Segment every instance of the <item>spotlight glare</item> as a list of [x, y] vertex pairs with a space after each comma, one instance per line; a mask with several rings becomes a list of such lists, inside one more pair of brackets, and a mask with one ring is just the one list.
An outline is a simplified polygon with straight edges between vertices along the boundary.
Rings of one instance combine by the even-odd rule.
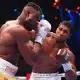
[[70, 10], [68, 10], [68, 13], [70, 13]]
[[44, 19], [44, 14], [42, 14], [41, 19]]
[[80, 13], [77, 14], [80, 16]]
[[18, 11], [16, 10], [18, 9], [14, 9], [14, 12]]

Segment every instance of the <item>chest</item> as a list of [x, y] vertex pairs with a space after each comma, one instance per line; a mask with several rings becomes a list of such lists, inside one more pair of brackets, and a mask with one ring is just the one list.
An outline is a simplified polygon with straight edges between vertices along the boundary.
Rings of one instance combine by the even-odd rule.
[[41, 66], [39, 65], [43, 66], [47, 66], [45, 67], [50, 66], [56, 66], [56, 61], [50, 57], [46, 55], [42, 56], [38, 59], [38, 65]]

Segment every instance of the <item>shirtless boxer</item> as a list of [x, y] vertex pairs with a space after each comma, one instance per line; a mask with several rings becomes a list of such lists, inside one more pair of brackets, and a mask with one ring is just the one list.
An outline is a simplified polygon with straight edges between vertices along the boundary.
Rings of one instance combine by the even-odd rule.
[[32, 67], [32, 71], [31, 75], [30, 80], [60, 80], [62, 79], [58, 76], [57, 76], [59, 68], [62, 66], [63, 66], [63, 69], [65, 73], [65, 76], [66, 80], [77, 80], [77, 77], [75, 63], [75, 57], [68, 47], [66, 43], [67, 38], [69, 38], [71, 34], [71, 24], [67, 21], [63, 21], [63, 23], [62, 21], [56, 30], [56, 33], [54, 33], [50, 32], [46, 37], [44, 40], [43, 45], [42, 44], [43, 49], [42, 53], [38, 56], [37, 55], [35, 60], [33, 60], [34, 64]]
[[[24, 7], [22, 12], [20, 16], [15, 20], [8, 21], [3, 25], [2, 26], [0, 30], [0, 73], [3, 73], [8, 75], [9, 76], [14, 76], [16, 73], [18, 69], [17, 64], [18, 59], [19, 57], [19, 53], [20, 51], [17, 44], [18, 44], [17, 40], [17, 38], [19, 42], [20, 39], [28, 40], [32, 38], [31, 36], [35, 34], [31, 34], [35, 32], [30, 31], [33, 30], [37, 31], [37, 22], [39, 22], [41, 14], [42, 14], [41, 8], [37, 5], [34, 3], [31, 2], [29, 3]], [[13, 36], [16, 35], [15, 37]]]

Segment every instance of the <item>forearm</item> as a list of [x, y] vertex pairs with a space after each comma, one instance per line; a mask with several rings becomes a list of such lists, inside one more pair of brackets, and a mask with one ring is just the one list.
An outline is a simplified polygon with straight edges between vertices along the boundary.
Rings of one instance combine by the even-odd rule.
[[41, 52], [42, 48], [42, 45], [39, 43], [35, 42], [32, 50], [33, 52], [33, 53], [37, 54]]
[[71, 70], [70, 70], [66, 72], [65, 71], [65, 76], [66, 80], [77, 80], [77, 75], [75, 70], [73, 69]]
[[62, 64], [65, 74], [65, 76], [66, 80], [77, 80], [76, 67], [72, 64], [69, 62], [68, 63]]
[[[34, 64], [37, 60], [38, 61], [39, 58], [41, 54], [42, 50], [41, 46], [42, 47], [39, 43], [34, 43], [31, 49], [30, 46], [29, 44], [28, 47], [28, 52], [29, 50], [28, 55], [27, 57], [29, 57], [26, 59], [30, 58], [30, 59]], [[30, 48], [30, 49], [29, 49], [29, 48]]]

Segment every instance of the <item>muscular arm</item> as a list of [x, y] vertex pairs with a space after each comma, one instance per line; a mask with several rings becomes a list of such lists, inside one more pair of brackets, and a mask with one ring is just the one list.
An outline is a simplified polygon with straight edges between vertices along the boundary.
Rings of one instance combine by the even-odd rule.
[[34, 46], [32, 41], [28, 41], [30, 40], [30, 35], [32, 34], [28, 33], [28, 31], [21, 27], [16, 26], [18, 27], [17, 28], [15, 27], [11, 29], [10, 28], [10, 32], [15, 39], [17, 43], [19, 51], [20, 51], [20, 53], [24, 59], [26, 63], [31, 64], [29, 65], [34, 65], [35, 63], [38, 59], [39, 58], [38, 53], [41, 47], [41, 45], [37, 43], [34, 44]]
[[33, 44], [32, 42], [30, 43], [26, 42], [22, 43], [22, 44], [18, 42], [18, 47], [20, 51], [21, 54], [26, 62], [32, 66], [37, 62], [40, 56], [40, 54], [39, 54], [41, 46], [39, 45], [38, 44], [38, 43]]
[[65, 76], [66, 80], [77, 80], [77, 77], [75, 63], [75, 57], [71, 51], [67, 48], [63, 48], [65, 49], [59, 49], [59, 50], [57, 54], [57, 59], [60, 65], [61, 64], [62, 64], [64, 72], [65, 72]]
[[27, 42], [32, 39], [30, 38], [32, 35], [33, 34], [29, 33], [30, 32], [23, 27], [24, 26], [20, 27], [14, 28], [15, 29], [11, 31], [15, 34], [13, 34], [15, 37], [16, 42], [17, 40], [18, 47], [20, 51], [21, 54], [26, 62], [30, 62], [28, 63], [32, 62], [32, 59], [34, 61], [33, 64], [36, 60], [37, 62], [38, 57], [39, 58], [42, 46], [41, 45], [43, 44], [43, 40], [48, 33], [51, 29], [51, 24], [46, 20], [40, 20], [42, 21], [38, 24], [41, 24], [37, 26], [39, 26], [39, 32], [37, 34], [37, 38], [36, 36], [35, 43], [34, 42], [33, 46], [28, 45]]
[[[47, 20], [41, 20], [40, 23], [38, 24], [38, 32], [36, 38], [35, 38], [35, 43], [34, 43], [32, 48], [26, 44], [24, 40], [26, 40], [25, 37], [23, 39], [21, 42], [17, 41], [19, 46], [20, 45], [23, 46], [20, 51], [21, 51], [22, 54], [24, 52], [24, 54], [28, 54], [33, 59], [34, 62], [36, 62], [38, 59], [40, 57], [41, 53], [42, 53], [41, 50], [42, 50], [42, 46], [41, 46], [43, 44], [43, 40], [46, 36], [48, 34], [48, 32], [50, 32], [51, 29], [51, 24]], [[27, 37], [30, 34], [26, 35], [26, 38], [29, 38]], [[26, 52], [26, 49], [27, 49], [28, 53]], [[29, 41], [30, 39], [28, 39]], [[23, 44], [21, 45], [21, 43]], [[23, 35], [24, 36], [25, 34]], [[29, 57], [26, 57], [29, 58]], [[20, 48], [20, 46], [19, 47]], [[23, 32], [24, 33], [24, 32]], [[19, 39], [18, 40], [19, 40]], [[22, 50], [23, 49], [23, 50]], [[22, 50], [22, 51], [21, 50]], [[24, 57], [25, 57], [25, 56]], [[25, 59], [26, 59], [26, 58]], [[31, 59], [30, 60], [31, 60]]]
[[71, 51], [69, 51], [70, 53], [69, 52], [70, 57], [70, 61], [72, 68], [72, 70], [65, 72], [65, 76], [66, 80], [77, 80], [77, 77], [75, 64], [75, 58]]

